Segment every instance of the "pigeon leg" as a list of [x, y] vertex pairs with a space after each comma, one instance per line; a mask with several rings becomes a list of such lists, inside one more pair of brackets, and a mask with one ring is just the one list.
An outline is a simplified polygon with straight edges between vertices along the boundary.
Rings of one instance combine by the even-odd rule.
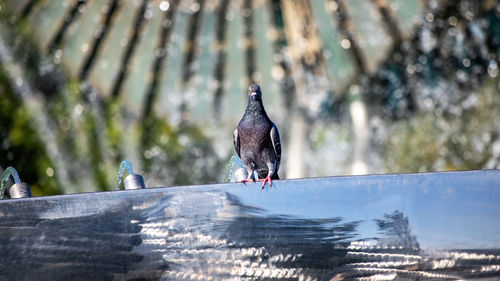
[[263, 190], [267, 181], [269, 181], [269, 185], [271, 188], [272, 184], [271, 175], [273, 175], [275, 171], [276, 167], [276, 160], [274, 164], [272, 164], [268, 162], [267, 164], [269, 173], [268, 174], [266, 178], [262, 179], [258, 179], [258, 181], [264, 181], [263, 185], [262, 186], [262, 190]]
[[265, 186], [267, 181], [269, 181], [269, 185], [270, 187], [272, 186], [272, 182], [270, 174], [265, 178], [263, 179], [258, 179], [258, 181], [264, 181], [263, 185], [262, 186], [261, 190], [263, 190]]

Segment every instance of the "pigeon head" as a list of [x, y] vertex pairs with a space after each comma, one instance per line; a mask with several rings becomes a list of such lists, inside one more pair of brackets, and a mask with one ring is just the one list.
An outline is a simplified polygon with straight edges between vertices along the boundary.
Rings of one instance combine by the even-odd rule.
[[262, 95], [261, 91], [260, 86], [256, 84], [253, 84], [249, 86], [248, 90], [248, 94], [249, 98], [250, 98], [257, 101], [261, 101], [262, 99]]

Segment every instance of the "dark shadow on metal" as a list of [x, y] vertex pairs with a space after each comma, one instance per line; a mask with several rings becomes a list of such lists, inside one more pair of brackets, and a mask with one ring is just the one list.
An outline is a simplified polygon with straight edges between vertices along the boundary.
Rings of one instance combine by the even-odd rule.
[[498, 218], [500, 191], [500, 170], [462, 172], [344, 177], [273, 181], [273, 187], [261, 192], [259, 184], [228, 184], [131, 190], [8, 200], [0, 202], [0, 276], [7, 276], [11, 279], [65, 280], [86, 279], [111, 280], [256, 280], [352, 280], [356, 279], [447, 280], [486, 278], [494, 279], [500, 277], [500, 224]]

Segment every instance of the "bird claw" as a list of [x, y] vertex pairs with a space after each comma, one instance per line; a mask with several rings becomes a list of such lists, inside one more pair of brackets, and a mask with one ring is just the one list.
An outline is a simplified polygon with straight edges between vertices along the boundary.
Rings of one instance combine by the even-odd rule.
[[[267, 177], [262, 179], [257, 179], [257, 181], [263, 181], [263, 184], [261, 190], [263, 190], [265, 186], [267, 181], [269, 181], [269, 185], [271, 188], [272, 184], [272, 181], [270, 176]], [[255, 180], [253, 179], [244, 179], [240, 181], [240, 183], [253, 182], [255, 182]]]
[[271, 188], [272, 184], [272, 181], [270, 176], [265, 177], [267, 178], [262, 179], [258, 179], [258, 181], [264, 181], [262, 186], [261, 190], [263, 190], [265, 186], [267, 181], [269, 181], [269, 185]]

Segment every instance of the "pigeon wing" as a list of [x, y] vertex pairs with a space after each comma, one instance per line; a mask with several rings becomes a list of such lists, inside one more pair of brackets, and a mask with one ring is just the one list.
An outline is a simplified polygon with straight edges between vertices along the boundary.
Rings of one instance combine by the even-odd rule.
[[279, 168], [279, 166], [281, 162], [281, 145], [279, 133], [277, 128], [275, 124], [273, 122], [272, 127], [270, 132], [272, 144], [277, 158], [277, 165]]
[[240, 157], [241, 159], [240, 152], [240, 141], [238, 133], [238, 128], [235, 128], [233, 135], [233, 141], [235, 150], [239, 158]]

